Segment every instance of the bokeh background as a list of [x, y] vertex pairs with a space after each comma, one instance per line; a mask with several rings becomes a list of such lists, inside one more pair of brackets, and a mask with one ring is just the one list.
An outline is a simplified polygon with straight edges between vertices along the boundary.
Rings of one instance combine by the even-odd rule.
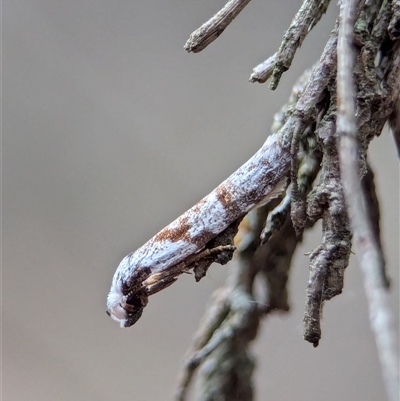
[[[122, 329], [105, 315], [105, 303], [113, 272], [122, 258], [199, 200], [251, 156], [265, 140], [275, 112], [284, 104], [298, 75], [317, 60], [338, 15], [335, 3], [305, 42], [275, 93], [266, 86], [247, 82], [253, 67], [274, 53], [301, 1], [254, 0], [217, 41], [199, 55], [187, 54], [182, 48], [190, 33], [222, 7], [225, 1], [173, 0], [67, 0], [3, 0], [3, 193], [2, 392], [4, 401], [97, 400], [167, 400], [174, 391], [178, 369], [211, 293], [224, 282], [229, 268], [215, 265], [198, 285], [190, 276], [181, 277], [175, 285], [151, 298], [140, 321], [131, 329]], [[318, 246], [320, 235], [319, 227], [307, 235], [295, 258], [290, 284], [291, 311], [287, 314], [276, 314], [266, 318], [253, 350], [259, 361], [256, 376], [257, 400], [383, 400], [385, 396], [376, 350], [369, 327], [367, 306], [360, 273], [354, 261], [346, 272], [345, 291], [324, 306], [323, 338], [317, 350], [302, 339], [302, 318], [308, 271], [307, 252]], [[371, 161], [376, 173], [382, 208], [383, 239], [392, 285], [393, 308], [398, 316], [399, 214], [399, 164], [390, 134], [387, 130], [371, 145]]]

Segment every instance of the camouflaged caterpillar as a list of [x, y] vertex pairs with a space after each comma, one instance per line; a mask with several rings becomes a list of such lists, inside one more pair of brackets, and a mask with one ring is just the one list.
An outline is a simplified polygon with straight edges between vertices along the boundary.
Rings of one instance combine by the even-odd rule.
[[139, 319], [148, 301], [148, 297], [171, 285], [179, 275], [193, 268], [193, 263], [210, 254], [227, 250], [227, 247], [218, 247], [214, 249], [206, 249], [207, 243], [218, 235], [239, 218], [244, 216], [252, 209], [279, 195], [286, 186], [287, 176], [291, 164], [290, 145], [284, 142], [281, 134], [277, 133], [268, 137], [259, 151], [208, 195], [201, 200], [194, 206], [166, 227], [136, 251], [128, 255], [122, 260], [115, 273], [107, 300], [107, 312], [112, 319], [120, 323], [120, 327], [130, 327]]

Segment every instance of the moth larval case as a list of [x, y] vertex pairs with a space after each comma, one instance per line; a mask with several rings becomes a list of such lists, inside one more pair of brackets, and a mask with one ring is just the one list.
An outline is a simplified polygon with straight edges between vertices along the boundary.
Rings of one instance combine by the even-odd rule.
[[258, 152], [208, 195], [186, 212], [162, 230], [136, 251], [123, 259], [115, 272], [107, 300], [108, 314], [123, 327], [130, 326], [128, 317], [132, 314], [125, 309], [130, 306], [125, 303], [128, 294], [132, 295], [131, 287], [140, 288], [140, 284], [150, 275], [166, 271], [172, 268], [190, 256], [202, 250], [209, 241], [224, 230], [236, 220], [258, 205], [278, 195], [286, 187], [286, 176], [290, 166], [290, 152], [288, 148], [283, 146], [280, 133], [276, 133], [268, 137], [262, 147]]

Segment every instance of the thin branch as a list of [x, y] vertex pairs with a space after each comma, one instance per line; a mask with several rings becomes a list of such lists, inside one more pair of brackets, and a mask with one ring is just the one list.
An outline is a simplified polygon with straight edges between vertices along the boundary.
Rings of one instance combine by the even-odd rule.
[[323, 156], [321, 173], [317, 182], [307, 198], [307, 214], [309, 221], [316, 222], [318, 218], [322, 220], [322, 243], [310, 254], [309, 279], [306, 290], [306, 299], [304, 317], [304, 339], [312, 343], [314, 347], [318, 346], [321, 336], [321, 326], [322, 308], [324, 302], [341, 293], [343, 287], [344, 271], [347, 267], [351, 249], [350, 230], [340, 177], [335, 131], [335, 123], [334, 118], [336, 110], [334, 93], [331, 93], [331, 104], [325, 116], [317, 127], [316, 134], [318, 139], [322, 145]]
[[251, 0], [230, 0], [221, 10], [195, 31], [192, 33], [184, 46], [184, 49], [189, 52], [197, 53], [201, 51], [218, 38], [229, 25], [234, 20], [250, 1]]
[[256, 82], [261, 83], [265, 83], [271, 76], [274, 70], [276, 64], [277, 58], [277, 53], [276, 53], [270, 57], [266, 60], [254, 68], [252, 73], [250, 76], [249, 81], [253, 83]]
[[380, 257], [383, 262], [381, 266], [382, 270], [381, 269], [382, 282], [384, 283], [385, 287], [389, 288], [390, 284], [390, 280], [387, 275], [386, 268], [386, 264], [382, 245], [381, 241], [381, 237], [380, 220], [381, 220], [379, 203], [378, 196], [376, 192], [375, 182], [374, 177], [374, 173], [371, 166], [368, 163], [367, 168], [367, 173], [363, 178], [361, 183], [363, 191], [365, 197], [366, 211], [367, 211], [369, 220], [371, 224], [371, 228], [374, 234], [378, 250], [381, 256]]
[[339, 144], [339, 152], [341, 175], [346, 202], [348, 206], [349, 214], [353, 235], [354, 246], [359, 264], [364, 276], [364, 284], [370, 312], [370, 323], [373, 330], [382, 367], [383, 376], [388, 396], [391, 401], [397, 401], [399, 392], [399, 378], [397, 344], [397, 339], [386, 286], [381, 274], [383, 260], [365, 208], [365, 201], [360, 182], [357, 131], [357, 126], [355, 116], [355, 93], [353, 77], [354, 58], [353, 41], [353, 33], [355, 0], [343, 0], [340, 9], [340, 26], [338, 44], [338, 63], [337, 84], [338, 100], [337, 130], [340, 137]]
[[280, 79], [283, 73], [289, 69], [293, 60], [297, 50], [301, 45], [307, 35], [318, 22], [327, 9], [330, 2], [330, 0], [304, 0], [303, 4], [295, 16], [284, 36], [277, 55], [275, 67], [273, 71], [270, 85], [270, 89], [274, 90], [278, 85]]
[[270, 86], [271, 89], [275, 90], [283, 73], [289, 69], [297, 50], [301, 45], [307, 35], [318, 22], [327, 9], [331, 0], [305, 0], [290, 25], [284, 36], [278, 52], [254, 68], [249, 80], [251, 82], [265, 83], [271, 76], [273, 77]]

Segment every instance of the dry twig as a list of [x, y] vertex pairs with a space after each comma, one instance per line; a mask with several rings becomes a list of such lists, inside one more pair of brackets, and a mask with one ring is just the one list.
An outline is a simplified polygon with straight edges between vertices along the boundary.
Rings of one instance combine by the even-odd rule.
[[251, 0], [229, 0], [227, 4], [222, 9], [199, 28], [191, 34], [184, 47], [185, 51], [196, 53], [201, 51], [219, 37], [228, 26], [240, 13]]
[[342, 183], [350, 218], [353, 235], [354, 246], [359, 265], [364, 275], [364, 285], [369, 305], [371, 326], [374, 333], [382, 368], [383, 375], [389, 399], [395, 401], [399, 398], [399, 380], [397, 352], [397, 336], [395, 331], [393, 317], [390, 312], [390, 305], [387, 290], [387, 282], [383, 280], [381, 272], [384, 271], [384, 262], [381, 250], [372, 227], [365, 205], [365, 199], [360, 182], [359, 163], [359, 151], [357, 132], [355, 101], [355, 94], [353, 76], [354, 61], [355, 53], [353, 49], [354, 4], [354, 0], [349, 0], [341, 2], [340, 13], [340, 24], [338, 46], [338, 66], [337, 87], [338, 101], [337, 130], [339, 138], [339, 155]]
[[290, 68], [296, 52], [303, 42], [307, 35], [319, 21], [329, 6], [330, 0], [305, 0], [291, 23], [284, 36], [278, 52], [254, 68], [249, 80], [252, 82], [264, 83], [272, 76], [270, 87], [273, 91], [277, 87], [280, 79], [283, 73]]
[[306, 36], [318, 22], [327, 9], [330, 2], [330, 0], [306, 0], [303, 3], [284, 36], [277, 54], [275, 66], [271, 78], [270, 88], [273, 90], [277, 88], [280, 79], [283, 73], [290, 68], [296, 52], [301, 45]]

